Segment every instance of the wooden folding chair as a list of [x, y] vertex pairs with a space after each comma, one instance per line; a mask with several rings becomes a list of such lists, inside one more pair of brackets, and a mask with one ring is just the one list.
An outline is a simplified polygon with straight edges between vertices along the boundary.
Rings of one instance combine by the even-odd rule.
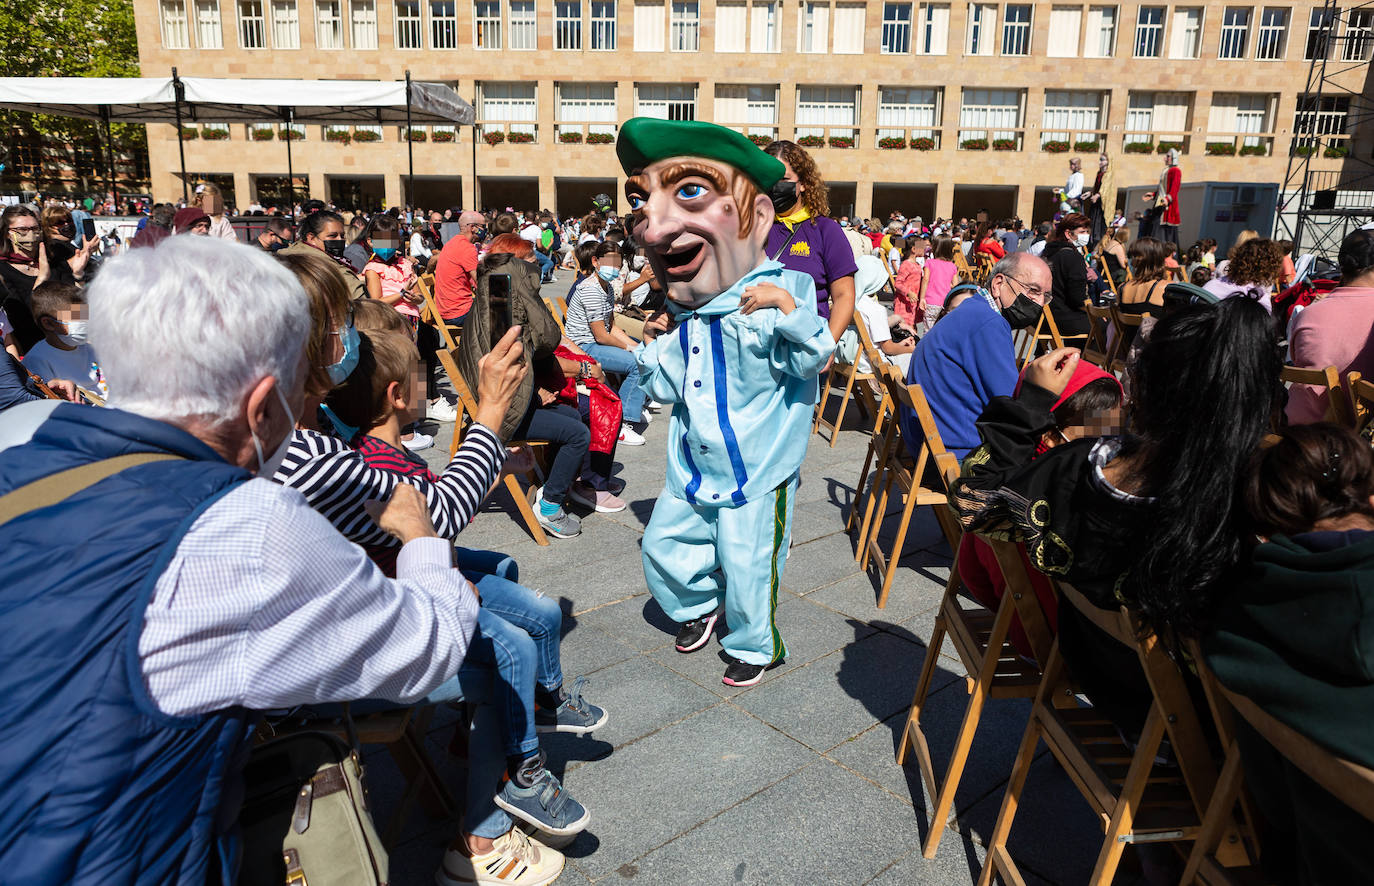
[[[1007, 849], [1008, 837], [1038, 744], [1042, 738], [1098, 818], [1105, 835], [1089, 883], [1094, 886], [1111, 884], [1127, 843], [1189, 842], [1199, 836], [1203, 812], [1210, 802], [1217, 783], [1217, 768], [1181, 671], [1154, 635], [1142, 632], [1140, 622], [1125, 609], [1108, 610], [1097, 607], [1069, 584], [1057, 583], [1062, 620], [1064, 607], [1073, 607], [1109, 637], [1136, 651], [1153, 696], [1142, 732], [1134, 748], [1121, 735], [1112, 721], [1091, 707], [1075, 705], [1075, 691], [1056, 639], [1051, 649], [998, 817], [987, 843], [987, 857], [977, 886], [989, 886], [997, 874], [1010, 884], [1024, 882]], [[1242, 864], [1248, 862], [1238, 842], [1223, 846], [1223, 864]], [[1155, 762], [1166, 734], [1177, 766]]]
[[1363, 430], [1374, 414], [1374, 382], [1363, 379], [1362, 374], [1358, 372], [1350, 372], [1347, 376], [1347, 384], [1349, 399], [1351, 425], [1357, 432]]
[[542, 299], [547, 309], [558, 325], [561, 333], [566, 334], [563, 311], [559, 309], [555, 299], [549, 296], [543, 296]]
[[[1238, 716], [1245, 720], [1259, 736], [1287, 761], [1340, 802], [1370, 822], [1374, 822], [1374, 770], [1337, 755], [1267, 713], [1246, 696], [1228, 690], [1217, 681], [1194, 644], [1194, 660], [1214, 707], [1227, 722]], [[1233, 730], [1223, 734], [1226, 756], [1212, 799], [1205, 811], [1201, 830], [1189, 855], [1181, 882], [1210, 884], [1266, 881], [1258, 867], [1248, 869], [1226, 868], [1218, 853], [1239, 802], [1243, 821], [1254, 822], [1244, 787], [1243, 764]], [[1250, 858], [1262, 858], [1252, 827], [1245, 835], [1251, 844]]]
[[1351, 402], [1341, 381], [1338, 369], [1334, 366], [1329, 366], [1323, 369], [1297, 367], [1285, 365], [1281, 369], [1281, 381], [1286, 384], [1306, 384], [1325, 388], [1328, 395], [1328, 402], [1324, 420], [1349, 427], [1354, 427], [1353, 408]]
[[1090, 299], [1085, 299], [1084, 306], [1090, 322], [1089, 333], [1082, 346], [1082, 355], [1083, 359], [1105, 370], [1109, 365], [1109, 347], [1107, 341], [1107, 331], [1111, 326], [1110, 308], [1094, 306]]
[[1098, 272], [1103, 280], [1106, 282], [1109, 289], [1112, 293], [1114, 302], [1119, 302], [1120, 298], [1119, 290], [1109, 271], [1103, 255], [1097, 256], [1098, 268]]
[[[868, 397], [872, 399], [874, 420], [870, 433], [870, 439], [846, 520], [845, 532], [853, 532], [860, 524], [859, 516], [863, 501], [877, 493], [878, 473], [875, 468], [885, 444], [888, 422], [896, 420], [894, 406], [880, 372], [874, 378], [864, 383], [868, 390]], [[856, 543], [855, 560], [861, 560], [865, 552], [862, 535]], [[873, 363], [870, 355], [870, 366], [882, 365]]]
[[965, 282], [975, 282], [975, 273], [973, 269], [969, 264], [967, 258], [957, 242], [954, 251], [954, 261], [957, 271]]
[[430, 324], [440, 335], [444, 348], [451, 351], [457, 348], [459, 330], [447, 324], [440, 313], [432, 289], [433, 275], [423, 275], [417, 279], [416, 287], [424, 297], [424, 308], [421, 314], [421, 321]]
[[[478, 404], [475, 396], [459, 371], [456, 361], [456, 352], [439, 349], [437, 355], [458, 397], [459, 414], [456, 421], [450, 452], [450, 460], [455, 455], [469, 424], [475, 419]], [[547, 546], [549, 541], [534, 512], [530, 496], [521, 487], [515, 473], [503, 470], [497, 482], [506, 488], [519, 515], [533, 539], [541, 546]], [[535, 440], [513, 440], [505, 442], [509, 448], [526, 447], [532, 452], [547, 445], [547, 441]], [[523, 475], [531, 488], [542, 483], [537, 463]]]
[[1068, 344], [1082, 346], [1088, 339], [1089, 335], [1062, 336], [1059, 331], [1048, 302], [1042, 306], [1041, 315], [1030, 335], [1023, 340], [1018, 361], [1022, 369], [1037, 356], [1044, 348], [1055, 349], [1064, 347]]
[[[1038, 663], [1047, 661], [1053, 637], [1016, 543], [984, 538], [996, 555], [1006, 588], [995, 613], [959, 595], [961, 584], [957, 561], [952, 565], [946, 589], [935, 623], [910, 711], [896, 757], [898, 765], [904, 764], [908, 747], [915, 752], [927, 793], [933, 802], [923, 853], [927, 859], [936, 856], [986, 701], [1003, 698], [1034, 698], [1043, 675]], [[938, 779], [919, 717], [930, 689], [944, 638], [950, 639], [968, 675], [965, 682], [969, 697], [942, 784]], [[1035, 656], [1035, 662], [1025, 660], [1007, 640], [1014, 616], [1019, 618]]]
[[[837, 349], [836, 357], [826, 378], [813, 420], [813, 433], [819, 433], [821, 427], [827, 428], [830, 432], [829, 448], [834, 448], [840, 428], [843, 426], [844, 417], [857, 383], [872, 380], [876, 378], [873, 372], [859, 372], [857, 355], [853, 364], [840, 360]], [[844, 380], [844, 389], [836, 417], [833, 423], [827, 420], [824, 414], [829, 401], [832, 388], [837, 388], [840, 380]], [[861, 318], [857, 318], [852, 327], [860, 337], [867, 337], [867, 330]], [[866, 403], [861, 403], [862, 408], [868, 409]], [[870, 359], [870, 366], [875, 366]]]
[[981, 286], [986, 286], [996, 261], [992, 256], [986, 253], [974, 253], [974, 272], [977, 278], [977, 283]]
[[[1108, 353], [1109, 371], [1120, 376], [1125, 370], [1130, 347], [1144, 319], [1151, 316], [1149, 312], [1138, 314], [1121, 311], [1117, 305], [1113, 305], [1108, 308], [1110, 315], [1113, 332], [1113, 341]], [[1127, 336], [1126, 329], [1136, 330], [1134, 334]]]
[[[961, 530], [946, 506], [950, 484], [959, 474], [959, 462], [945, 448], [920, 385], [907, 385], [895, 366], [885, 365], [880, 368], [893, 405], [894, 417], [888, 421], [883, 452], [875, 473], [874, 488], [882, 491], [868, 498], [860, 538], [863, 551], [860, 562], [865, 571], [871, 561], [884, 576], [877, 604], [879, 609], [885, 608], [912, 517], [917, 506], [934, 506], [936, 519], [952, 550], [956, 550]], [[879, 537], [886, 513], [887, 502], [895, 485], [903, 499], [903, 508], [890, 553], [883, 550]], [[896, 416], [903, 407], [916, 413], [925, 438], [914, 459], [908, 459], [906, 445]], [[927, 473], [934, 473], [934, 481], [925, 486]]]

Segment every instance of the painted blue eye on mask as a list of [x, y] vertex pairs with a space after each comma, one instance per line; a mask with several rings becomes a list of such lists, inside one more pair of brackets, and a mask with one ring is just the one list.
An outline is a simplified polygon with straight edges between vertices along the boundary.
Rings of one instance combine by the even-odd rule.
[[351, 320], [338, 332], [344, 352], [339, 361], [326, 367], [331, 383], [335, 386], [342, 384], [357, 366], [359, 361], [359, 335]]
[[379, 260], [385, 263], [390, 263], [396, 257], [397, 249], [384, 247], [377, 247], [372, 250]]

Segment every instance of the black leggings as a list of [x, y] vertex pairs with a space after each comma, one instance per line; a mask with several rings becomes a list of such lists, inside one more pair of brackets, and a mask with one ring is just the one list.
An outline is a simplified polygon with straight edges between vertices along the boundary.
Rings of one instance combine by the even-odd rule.
[[437, 363], [436, 354], [441, 344], [439, 333], [430, 325], [422, 323], [418, 326], [416, 343], [421, 357], [426, 365], [426, 399], [432, 400], [440, 396], [440, 390], [437, 381]]
[[571, 484], [576, 477], [589, 450], [591, 436], [577, 409], [570, 405], [560, 403], [549, 406], [540, 406], [536, 390], [531, 406], [513, 434], [513, 439], [547, 440], [554, 450], [553, 460], [543, 490], [543, 499], [551, 504], [561, 505]]

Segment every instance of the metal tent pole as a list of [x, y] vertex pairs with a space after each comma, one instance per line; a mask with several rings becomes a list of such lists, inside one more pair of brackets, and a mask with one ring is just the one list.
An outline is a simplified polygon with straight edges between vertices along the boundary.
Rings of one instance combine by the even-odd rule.
[[411, 114], [412, 92], [411, 74], [408, 68], [405, 72], [406, 82], [406, 136], [408, 148], [408, 167], [407, 188], [404, 202], [408, 211], [413, 211], [414, 205], [413, 176], [413, 146], [414, 142], [411, 132], [411, 126], [412, 118]]
[[472, 136], [472, 209], [478, 212], [482, 212], [481, 205], [480, 186], [478, 181], [477, 152], [477, 144], [480, 132], [475, 109], [478, 107], [477, 98], [474, 94], [472, 107], [474, 108], [474, 118]]
[[292, 154], [291, 147], [294, 135], [293, 125], [294, 115], [294, 108], [286, 106], [283, 110], [283, 116], [286, 122], [285, 138], [287, 149], [288, 173], [288, 204], [287, 211], [288, 215], [294, 216], [295, 193]]
[[177, 70], [174, 66], [172, 72], [174, 95], [174, 103], [176, 119], [176, 137], [179, 151], [182, 183], [183, 187], [183, 201], [189, 204], [189, 187], [187, 178], [184, 151], [184, 141], [182, 137], [182, 125], [181, 104], [184, 99], [184, 88], [179, 78]]
[[[112, 201], [118, 214], [118, 207], [116, 153], [112, 137], [110, 110], [109, 105], [102, 105], [101, 114], [104, 125], [106, 144], [109, 152], [107, 170], [107, 185], [110, 189]], [[178, 140], [181, 135], [178, 131]]]

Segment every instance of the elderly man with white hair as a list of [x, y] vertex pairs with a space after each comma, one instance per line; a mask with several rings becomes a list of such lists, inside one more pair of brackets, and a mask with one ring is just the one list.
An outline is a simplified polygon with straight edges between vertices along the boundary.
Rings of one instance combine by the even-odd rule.
[[373, 508], [377, 522], [404, 542], [392, 581], [291, 489], [269, 482], [302, 407], [309, 308], [297, 278], [257, 249], [207, 238], [177, 237], [110, 261], [89, 289], [89, 335], [101, 350], [113, 408], [101, 410], [65, 403], [49, 410], [28, 441], [7, 449], [0, 467], [0, 520], [7, 540], [0, 552], [0, 599], [10, 639], [0, 656], [0, 687], [9, 709], [0, 733], [0, 866], [7, 879], [27, 883], [233, 883], [237, 874], [232, 785], [244, 760], [255, 711], [371, 697], [406, 703], [420, 699], [457, 673], [471, 638], [479, 605], [472, 587], [450, 564], [449, 542], [437, 538], [421, 496], [407, 485]]

